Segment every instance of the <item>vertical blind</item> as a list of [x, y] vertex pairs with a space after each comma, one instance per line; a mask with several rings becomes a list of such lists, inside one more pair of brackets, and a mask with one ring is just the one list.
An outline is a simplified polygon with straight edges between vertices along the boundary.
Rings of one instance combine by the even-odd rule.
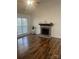
[[27, 25], [28, 21], [27, 23], [27, 18], [22, 17], [18, 17], [17, 20], [17, 35], [27, 33]]

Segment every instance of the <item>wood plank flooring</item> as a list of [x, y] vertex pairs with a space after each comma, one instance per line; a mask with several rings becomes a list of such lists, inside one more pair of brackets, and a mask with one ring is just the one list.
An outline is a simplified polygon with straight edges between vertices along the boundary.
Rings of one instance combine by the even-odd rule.
[[18, 55], [17, 56], [18, 58], [16, 59], [61, 59], [61, 39], [55, 38], [46, 38], [40, 37], [36, 35], [29, 35], [23, 38], [18, 39], [18, 51], [17, 49], [18, 53], [17, 52]]

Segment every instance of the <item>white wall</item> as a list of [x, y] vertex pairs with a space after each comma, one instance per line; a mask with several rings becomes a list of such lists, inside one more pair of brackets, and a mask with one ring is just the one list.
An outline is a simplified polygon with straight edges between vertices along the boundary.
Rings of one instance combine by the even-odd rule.
[[60, 24], [61, 20], [61, 9], [60, 11], [61, 7], [61, 2], [60, 4], [61, 0], [44, 0], [46, 1], [43, 0], [40, 4], [40, 6], [39, 4], [36, 10], [35, 10], [32, 16], [33, 21], [33, 25], [36, 26], [36, 33], [39, 34], [40, 32], [40, 28], [39, 23], [50, 23], [50, 22], [54, 23], [54, 26], [52, 28], [52, 36], [55, 37], [60, 38], [61, 36], [61, 22]]

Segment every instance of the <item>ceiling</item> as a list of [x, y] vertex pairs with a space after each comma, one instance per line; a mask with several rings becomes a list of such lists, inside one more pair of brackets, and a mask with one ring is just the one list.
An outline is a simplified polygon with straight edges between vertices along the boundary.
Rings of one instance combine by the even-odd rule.
[[34, 6], [32, 8], [28, 8], [27, 1], [28, 0], [17, 0], [17, 13], [26, 14], [32, 13], [34, 9], [35, 10], [38, 6], [39, 8], [39, 5], [41, 5], [47, 2], [48, 3], [50, 1], [51, 2], [52, 1], [52, 4], [56, 4], [54, 3], [58, 1], [59, 4], [59, 1], [62, 1], [60, 0], [33, 0], [37, 3], [35, 4], [34, 2]]
[[32, 12], [35, 7], [39, 4], [41, 0], [33, 0], [37, 3], [35, 4], [34, 2], [34, 6], [31, 8], [30, 9], [27, 5], [27, 0], [17, 0], [17, 13], [27, 13], [27, 14]]

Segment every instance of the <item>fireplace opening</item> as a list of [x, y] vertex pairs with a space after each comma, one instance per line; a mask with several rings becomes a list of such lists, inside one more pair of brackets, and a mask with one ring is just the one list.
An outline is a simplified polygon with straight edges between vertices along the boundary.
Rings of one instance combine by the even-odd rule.
[[47, 28], [41, 28], [41, 34], [45, 35], [49, 35], [49, 29]]

